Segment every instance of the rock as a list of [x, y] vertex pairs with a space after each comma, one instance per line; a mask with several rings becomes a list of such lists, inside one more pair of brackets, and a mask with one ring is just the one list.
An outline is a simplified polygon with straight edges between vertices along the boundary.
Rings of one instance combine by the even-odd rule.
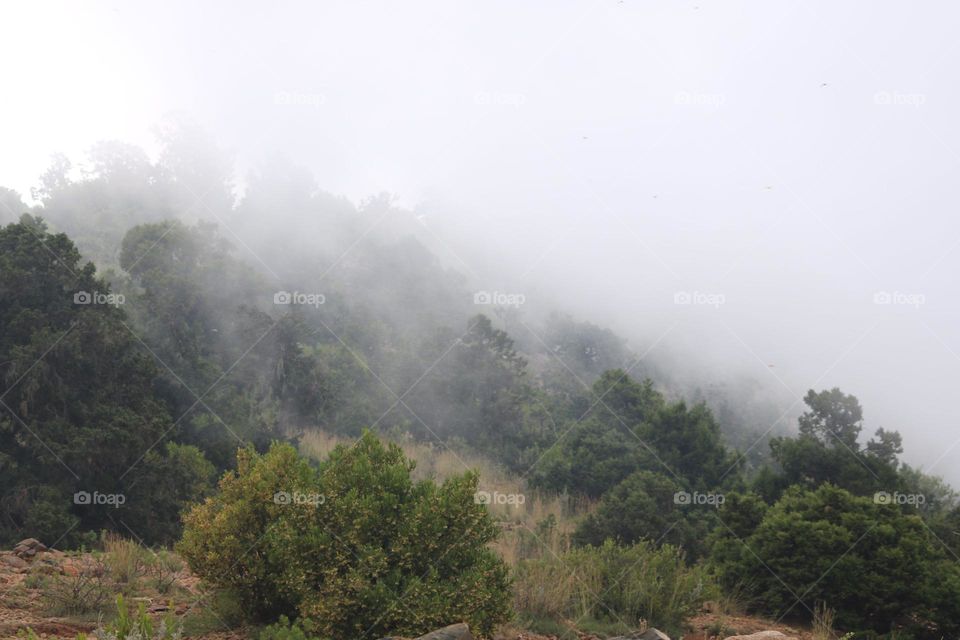
[[39, 552], [47, 551], [47, 547], [37, 539], [33, 538], [28, 538], [21, 541], [14, 547], [13, 552], [16, 556], [23, 558], [29, 558], [33, 557]]
[[778, 631], [771, 630], [767, 630], [745, 635], [730, 636], [725, 640], [776, 640], [780, 639], [787, 640], [795, 640], [795, 639]]
[[22, 559], [15, 555], [4, 555], [0, 557], [0, 561], [16, 569], [24, 569], [28, 567], [28, 563]]
[[33, 548], [37, 548], [42, 551], [48, 548], [44, 545], [38, 540], [34, 538], [29, 538], [19, 541], [16, 546], [23, 546]]
[[419, 637], [415, 640], [474, 640], [467, 624], [460, 623], [448, 626]]

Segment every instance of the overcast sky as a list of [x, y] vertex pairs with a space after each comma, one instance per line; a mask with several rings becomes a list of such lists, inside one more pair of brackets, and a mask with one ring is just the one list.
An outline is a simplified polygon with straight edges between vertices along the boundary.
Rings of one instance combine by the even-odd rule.
[[960, 258], [958, 88], [960, 9], [947, 2], [603, 2], [263, 3], [223, 2], [3, 3], [0, 45], [4, 91], [0, 107], [0, 183], [27, 194], [56, 150], [77, 158], [97, 139], [120, 139], [153, 149], [151, 128], [170, 112], [187, 112], [236, 155], [240, 172], [277, 153], [312, 169], [321, 188], [356, 200], [386, 190], [417, 215], [445, 259], [480, 285], [544, 296], [630, 337], [634, 350], [687, 355], [684, 366], [716, 379], [746, 373], [770, 384], [785, 409], [809, 388], [840, 387], [862, 399], [868, 432], [880, 426], [903, 432], [909, 460], [960, 484], [960, 409], [956, 403], [960, 346]]

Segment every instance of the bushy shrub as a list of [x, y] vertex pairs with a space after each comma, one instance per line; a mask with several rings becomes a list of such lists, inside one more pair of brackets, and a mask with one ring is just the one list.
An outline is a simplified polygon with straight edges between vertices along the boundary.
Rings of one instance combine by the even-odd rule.
[[299, 623], [295, 621], [291, 622], [286, 616], [281, 616], [277, 623], [269, 625], [262, 630], [258, 636], [258, 640], [312, 640], [312, 637], [307, 634]]
[[[809, 618], [815, 603], [821, 600], [836, 610], [836, 625], [843, 629], [874, 630], [883, 634], [897, 628], [904, 637], [955, 637], [960, 625], [957, 613], [960, 601], [960, 565], [948, 558], [919, 516], [904, 514], [896, 504], [875, 504], [872, 499], [858, 497], [829, 484], [812, 491], [793, 486], [776, 504], [765, 511], [757, 508], [753, 500], [730, 501], [720, 512], [721, 519], [731, 518], [733, 529], [719, 527], [712, 545], [712, 559], [725, 586], [744, 584], [760, 610], [771, 615]], [[747, 535], [747, 524], [760, 517], [759, 525]]]
[[713, 509], [700, 505], [696, 506], [677, 504], [674, 496], [683, 489], [677, 482], [661, 474], [647, 471], [640, 471], [634, 473], [603, 496], [596, 511], [585, 518], [574, 535], [574, 542], [581, 545], [599, 545], [609, 538], [621, 544], [631, 544], [645, 539], [656, 543], [673, 544], [684, 549], [687, 559], [696, 559], [704, 552], [704, 539], [714, 518]]
[[619, 622], [630, 628], [638, 628], [642, 621], [672, 633], [681, 631], [684, 621], [699, 611], [704, 601], [718, 597], [716, 586], [703, 568], [686, 564], [681, 550], [668, 544], [658, 549], [648, 540], [626, 548], [609, 541], [598, 547], [583, 547], [558, 556], [522, 562], [517, 569], [515, 589], [516, 598], [515, 605], [520, 617], [531, 619], [561, 619], [582, 623], [586, 621], [606, 621]]
[[412, 482], [413, 465], [396, 445], [386, 446], [368, 432], [351, 448], [340, 446], [315, 470], [290, 445], [276, 444], [264, 456], [247, 449], [238, 453], [238, 470], [222, 477], [219, 493], [185, 515], [185, 530], [179, 549], [193, 571], [213, 584], [234, 591], [254, 618], [270, 622], [284, 615], [299, 619], [305, 631], [321, 637], [377, 638], [390, 633], [416, 636], [439, 626], [466, 620], [480, 636], [489, 635], [496, 624], [508, 618], [509, 582], [507, 568], [487, 546], [499, 533], [485, 508], [474, 500], [478, 478], [471, 472], [436, 485], [433, 481]]

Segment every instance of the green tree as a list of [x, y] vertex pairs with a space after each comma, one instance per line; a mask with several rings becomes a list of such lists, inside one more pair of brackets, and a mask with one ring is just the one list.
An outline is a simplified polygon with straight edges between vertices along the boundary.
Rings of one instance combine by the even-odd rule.
[[[731, 529], [719, 528], [712, 543], [714, 563], [726, 587], [745, 586], [759, 609], [769, 615], [806, 618], [816, 601], [823, 601], [836, 610], [838, 627], [855, 630], [871, 629], [883, 633], [898, 629], [919, 637], [953, 636], [960, 630], [956, 613], [960, 599], [960, 566], [946, 556], [918, 515], [905, 515], [897, 505], [877, 504], [870, 498], [858, 497], [828, 483], [813, 491], [793, 486], [774, 506], [766, 510], [758, 526], [747, 536], [751, 524], [762, 511], [742, 502], [733, 503], [734, 522], [746, 515], [745, 521]], [[727, 518], [727, 509], [721, 509], [720, 518]]]
[[739, 481], [739, 464], [723, 443], [719, 427], [708, 408], [701, 403], [689, 408], [685, 402], [667, 403], [649, 380], [637, 384], [621, 369], [604, 373], [592, 387], [594, 407], [580, 420], [562, 430], [563, 440], [545, 454], [532, 475], [535, 484], [556, 491], [578, 491], [597, 498], [636, 471], [645, 470], [664, 474], [679, 480], [687, 490], [718, 491]]
[[[155, 395], [156, 364], [131, 332], [126, 315], [108, 285], [97, 276], [93, 263], [83, 263], [75, 246], [64, 234], [49, 234], [43, 221], [25, 215], [19, 223], [0, 228], [0, 290], [4, 293], [0, 309], [0, 364], [5, 385], [0, 412], [0, 477], [4, 488], [3, 503], [9, 506], [0, 536], [8, 540], [34, 528], [53, 541], [68, 533], [73, 536], [87, 530], [115, 528], [124, 515], [136, 509], [156, 507], [157, 485], [141, 486], [135, 505], [130, 488], [131, 476], [149, 452], [166, 440], [171, 422], [165, 404]], [[193, 483], [192, 469], [171, 466], [170, 481]], [[76, 498], [78, 493], [124, 496], [112, 504]], [[148, 541], [162, 540], [167, 532], [148, 528], [136, 533]], [[160, 517], [176, 522], [176, 508], [158, 511]], [[150, 457], [162, 462], [162, 453]]]
[[306, 630], [321, 637], [379, 638], [392, 632], [412, 636], [458, 621], [466, 621], [483, 638], [508, 616], [509, 584], [507, 568], [487, 545], [497, 537], [498, 529], [485, 508], [474, 500], [478, 479], [475, 472], [452, 478], [439, 485], [431, 481], [412, 482], [413, 465], [396, 445], [384, 445], [368, 432], [352, 447], [339, 447], [315, 470], [289, 445], [276, 444], [262, 457], [248, 448], [239, 452], [237, 473], [227, 473], [220, 482], [220, 492], [185, 515], [186, 528], [179, 549], [198, 576], [235, 592], [251, 615], [262, 620], [276, 620], [280, 615], [297, 616]]
[[897, 470], [898, 465], [897, 456], [902, 449], [900, 436], [897, 432], [878, 429], [875, 438], [862, 447], [858, 440], [862, 427], [862, 410], [856, 398], [835, 389], [819, 392], [809, 391], [805, 398], [809, 408], [799, 419], [800, 434], [797, 438], [781, 437], [772, 439], [770, 445], [773, 457], [782, 470], [782, 480], [777, 483], [767, 483], [767, 490], [798, 484], [813, 487], [829, 482], [859, 495], [869, 495], [879, 491], [895, 492], [903, 486]]
[[676, 499], [684, 490], [676, 481], [664, 475], [647, 471], [637, 471], [603, 495], [597, 508], [578, 527], [573, 537], [574, 543], [598, 546], [609, 538], [620, 544], [630, 545], [644, 539], [656, 545], [671, 544], [684, 550], [686, 558], [694, 561], [704, 553], [703, 543], [713, 520], [712, 508], [704, 505], [686, 505]]

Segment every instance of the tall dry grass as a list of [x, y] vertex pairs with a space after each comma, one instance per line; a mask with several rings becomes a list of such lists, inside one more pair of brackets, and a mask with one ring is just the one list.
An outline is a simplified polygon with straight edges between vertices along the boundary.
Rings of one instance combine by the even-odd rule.
[[[488, 507], [492, 515], [501, 525], [504, 533], [493, 546], [507, 563], [513, 566], [526, 559], [562, 554], [570, 549], [570, 538], [578, 523], [595, 505], [589, 500], [563, 495], [550, 495], [532, 491], [523, 480], [490, 460], [472, 452], [453, 449], [437, 445], [400, 439], [393, 440], [416, 465], [413, 475], [415, 480], [432, 479], [440, 481], [469, 470], [479, 471], [479, 499], [490, 499]], [[301, 453], [322, 460], [338, 445], [351, 446], [356, 440], [316, 430], [304, 432], [300, 442]]]
[[820, 601], [815, 604], [813, 615], [813, 635], [815, 640], [837, 640], [837, 636], [834, 628], [834, 621], [835, 613], [833, 609], [829, 608], [825, 602]]

